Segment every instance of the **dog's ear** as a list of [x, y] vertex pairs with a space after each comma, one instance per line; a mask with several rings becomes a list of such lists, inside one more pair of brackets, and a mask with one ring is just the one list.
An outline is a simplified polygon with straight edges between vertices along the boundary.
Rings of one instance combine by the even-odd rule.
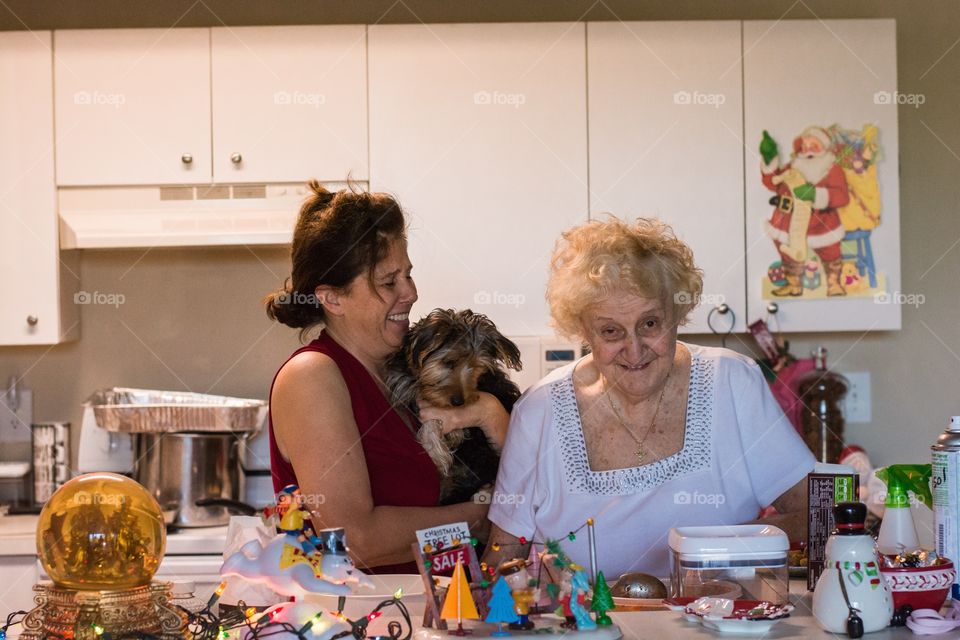
[[387, 359], [384, 383], [389, 391], [391, 404], [395, 407], [405, 407], [411, 410], [415, 415], [419, 412], [416, 404], [417, 380], [408, 365], [406, 345], [407, 339], [405, 338], [403, 347]]
[[482, 337], [482, 342], [484, 349], [488, 349], [492, 357], [502, 362], [509, 368], [520, 371], [522, 366], [519, 349], [513, 342], [500, 333], [496, 326], [486, 315], [471, 313], [470, 320], [478, 334]]
[[445, 338], [445, 331], [448, 324], [445, 320], [445, 310], [435, 309], [415, 324], [406, 335], [402, 349], [407, 361], [407, 366], [414, 376], [418, 376], [427, 359], [442, 343]]
[[514, 370], [519, 371], [522, 369], [522, 365], [519, 348], [510, 340], [498, 332], [494, 338], [494, 343], [496, 346], [498, 359], [502, 360], [506, 366]]

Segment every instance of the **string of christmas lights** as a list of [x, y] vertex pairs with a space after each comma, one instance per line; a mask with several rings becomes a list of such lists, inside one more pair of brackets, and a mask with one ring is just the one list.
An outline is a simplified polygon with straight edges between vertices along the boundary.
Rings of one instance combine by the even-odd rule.
[[[273, 610], [272, 615], [261, 614], [241, 601], [238, 605], [238, 609], [222, 618], [212, 611], [224, 589], [218, 589], [200, 612], [192, 612], [175, 604], [188, 620], [182, 631], [184, 636], [199, 640], [223, 640], [233, 637], [255, 640], [279, 636], [301, 640], [311, 640], [310, 629], [326, 615], [321, 611], [300, 626], [275, 620], [281, 608]], [[413, 629], [412, 621], [407, 607], [401, 600], [402, 593], [398, 591], [392, 598], [382, 601], [367, 615], [355, 620], [348, 619], [339, 611], [331, 615], [349, 624], [351, 628], [332, 636], [331, 640], [345, 638], [366, 639], [368, 623], [384, 614], [385, 609], [396, 607], [403, 621], [392, 620], [388, 623], [386, 637], [392, 640], [411, 640]], [[104, 640], [160, 640], [159, 636], [142, 632], [122, 634], [113, 634], [94, 623], [91, 627], [96, 635]], [[21, 623], [27, 612], [17, 611], [8, 615], [5, 623], [0, 630], [0, 640], [5, 640], [7, 632], [10, 628]], [[68, 637], [46, 632], [44, 640], [71, 640], [72, 636]]]
[[[554, 543], [554, 541], [548, 540], [543, 542], [535, 540], [528, 541], [524, 536], [518, 537], [518, 542], [506, 546], [507, 548], [514, 547], [523, 547], [529, 544], [534, 548], [540, 547], [547, 551]], [[589, 518], [578, 528], [569, 532], [565, 537], [570, 541], [576, 540], [576, 535], [586, 527], [594, 525], [594, 518]], [[480, 562], [480, 571], [492, 577], [496, 574], [496, 568], [488, 566], [487, 563]], [[490, 549], [496, 552], [500, 551], [505, 546], [498, 543], [493, 543]], [[543, 565], [542, 562], [538, 568], [537, 581], [539, 583]], [[486, 588], [488, 582], [485, 578], [480, 584], [481, 588]]]

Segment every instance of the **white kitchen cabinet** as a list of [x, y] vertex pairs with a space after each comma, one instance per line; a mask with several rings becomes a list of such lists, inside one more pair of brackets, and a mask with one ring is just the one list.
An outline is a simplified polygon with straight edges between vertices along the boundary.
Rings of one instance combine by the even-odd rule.
[[735, 315], [736, 331], [746, 330], [744, 241], [741, 52], [741, 23], [724, 21], [691, 22], [595, 22], [587, 25], [588, 67], [590, 188], [591, 218], [608, 211], [622, 218], [656, 217], [671, 225], [679, 237], [693, 248], [696, 264], [705, 271], [701, 303], [682, 332], [708, 333], [707, 317], [711, 310], [725, 302], [735, 314], [713, 314], [711, 322], [718, 331], [727, 332]]
[[72, 293], [78, 284], [78, 266], [69, 254], [60, 255], [54, 177], [54, 155], [51, 34], [47, 32], [0, 32], [0, 189], [0, 300], [0, 345], [53, 344], [78, 337], [77, 312]]
[[210, 30], [200, 28], [164, 29], [63, 30], [55, 32], [55, 84], [57, 155], [57, 181], [60, 186], [205, 183], [211, 180], [210, 83]]
[[312, 25], [308, 26], [235, 27], [211, 29], [213, 152], [213, 174], [216, 182], [303, 182], [313, 177], [322, 181], [367, 180], [367, 138], [366, 25]]
[[410, 252], [421, 297], [413, 312], [421, 316], [435, 307], [472, 309], [487, 314], [505, 334], [517, 336], [551, 333], [544, 295], [550, 253], [561, 230], [587, 220], [586, 94], [584, 25], [565, 23], [519, 24], [370, 25], [369, 30], [370, 133], [371, 189], [394, 193], [411, 218]]
[[877, 126], [880, 155], [876, 165], [880, 199], [880, 225], [871, 231], [859, 251], [862, 266], [869, 245], [876, 268], [877, 287], [870, 286], [868, 273], [857, 274], [858, 248], [856, 242], [844, 242], [845, 277], [854, 281], [845, 296], [825, 297], [822, 285], [818, 299], [814, 289], [805, 290], [803, 298], [777, 298], [776, 323], [784, 331], [899, 330], [901, 323], [901, 304], [911, 302], [911, 292], [901, 292], [900, 269], [897, 105], [910, 97], [897, 94], [895, 23], [891, 20], [745, 21], [743, 46], [745, 170], [748, 313], [752, 319], [764, 316], [770, 299], [767, 270], [780, 257], [764, 228], [774, 208], [769, 202], [773, 193], [761, 184], [761, 160], [757, 149], [765, 129], [779, 144], [781, 162], [789, 161], [793, 140], [808, 126], [828, 127], [834, 124], [857, 131], [867, 123]]

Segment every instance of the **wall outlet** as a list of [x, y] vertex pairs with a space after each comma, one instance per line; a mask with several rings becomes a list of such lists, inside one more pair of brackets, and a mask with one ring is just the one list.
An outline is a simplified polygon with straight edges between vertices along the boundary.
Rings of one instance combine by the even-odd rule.
[[32, 390], [19, 388], [17, 394], [16, 410], [13, 408], [5, 390], [0, 391], [0, 442], [7, 444], [14, 443], [31, 442], [31, 428], [33, 412]]
[[871, 403], [870, 372], [842, 373], [849, 383], [849, 387], [844, 400], [843, 412], [846, 423], [868, 423], [872, 421]]

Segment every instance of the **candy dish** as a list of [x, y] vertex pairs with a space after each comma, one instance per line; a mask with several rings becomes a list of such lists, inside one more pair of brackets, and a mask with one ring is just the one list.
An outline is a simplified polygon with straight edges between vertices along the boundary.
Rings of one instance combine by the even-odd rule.
[[892, 591], [894, 608], [899, 609], [907, 604], [915, 610], [922, 609], [939, 610], [946, 599], [956, 575], [953, 562], [942, 557], [935, 565], [923, 567], [881, 567], [880, 572]]
[[702, 627], [723, 633], [732, 633], [744, 635], [764, 635], [768, 633], [773, 626], [779, 622], [783, 618], [753, 620], [749, 619], [734, 619], [705, 617], [701, 619]]
[[721, 598], [703, 598], [676, 597], [663, 600], [668, 609], [681, 613], [688, 622], [699, 624], [708, 629], [724, 633], [758, 635], [767, 633], [772, 626], [788, 616], [794, 609], [794, 605], [776, 605], [765, 601], [749, 600], [733, 600]]

